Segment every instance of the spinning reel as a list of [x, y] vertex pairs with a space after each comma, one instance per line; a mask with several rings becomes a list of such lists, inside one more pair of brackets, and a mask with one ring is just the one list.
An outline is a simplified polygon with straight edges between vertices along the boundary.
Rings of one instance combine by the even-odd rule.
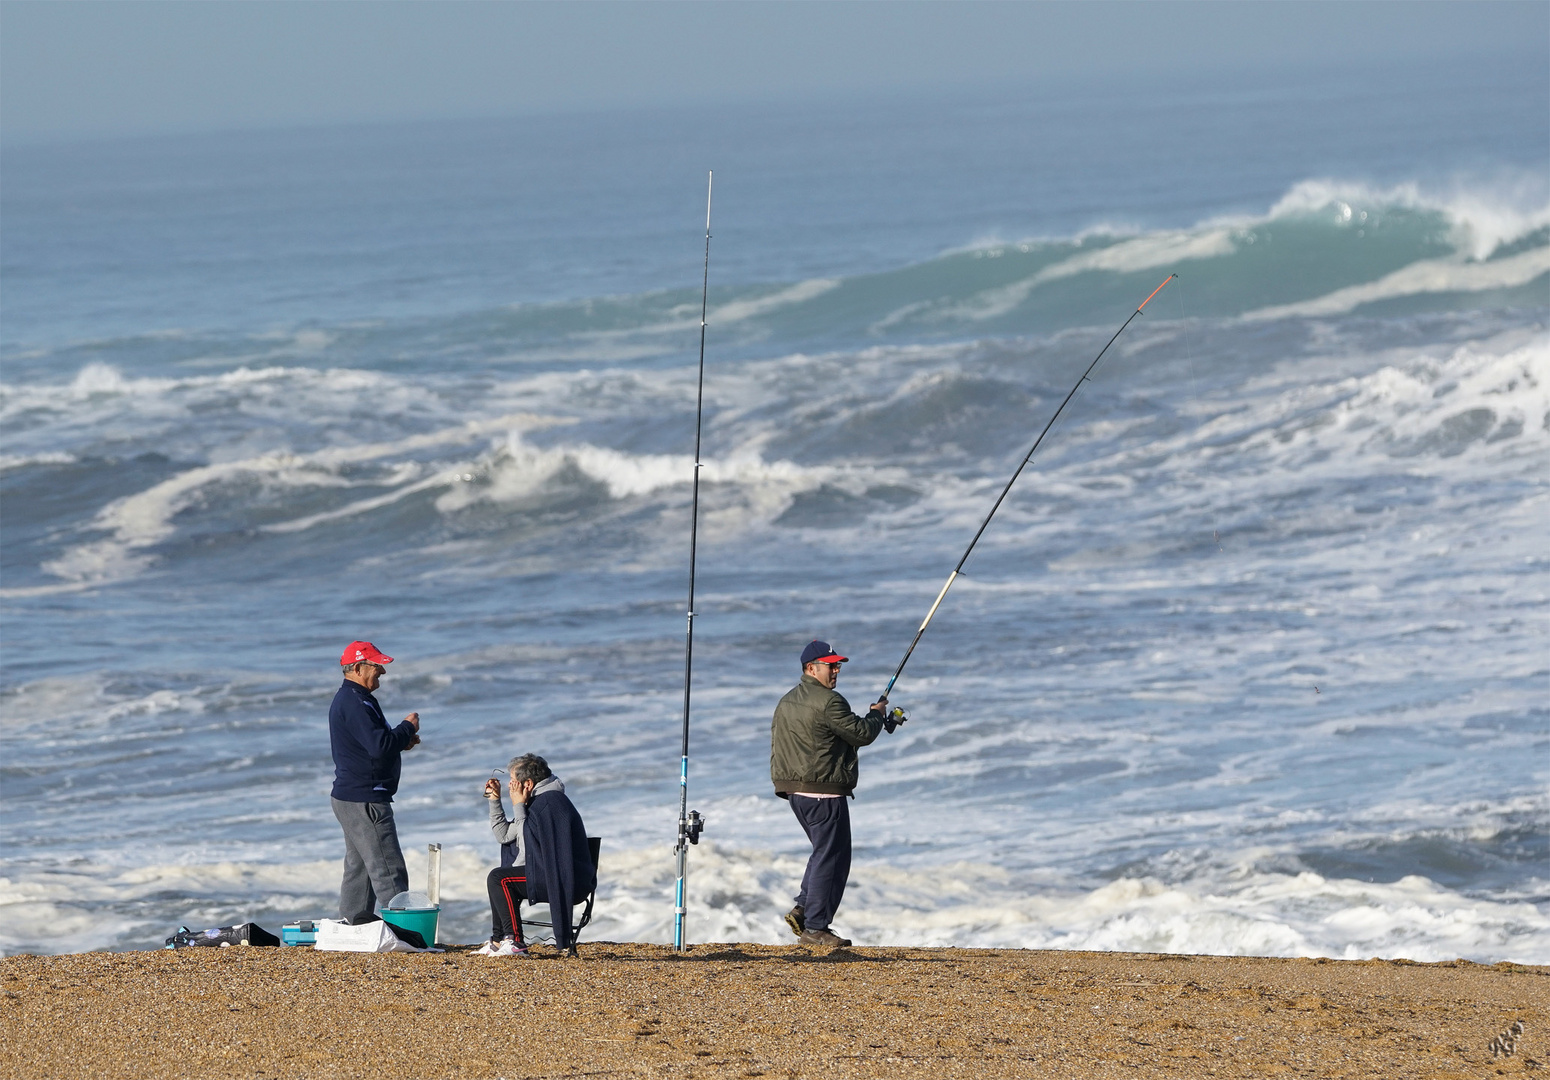
[[699, 839], [705, 823], [703, 816], [697, 811], [689, 811], [685, 820], [680, 822], [680, 845], [685, 841], [691, 844], [697, 845]]

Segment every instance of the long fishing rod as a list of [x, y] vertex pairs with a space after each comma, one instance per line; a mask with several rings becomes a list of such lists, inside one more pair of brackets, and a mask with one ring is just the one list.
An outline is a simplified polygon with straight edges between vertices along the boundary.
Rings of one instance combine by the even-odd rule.
[[1098, 354], [1058, 407], [1008, 481], [973, 537], [964, 553], [940, 590], [894, 673], [880, 697], [887, 698], [917, 645], [937, 611], [951, 586], [960, 574], [970, 555], [1022, 471], [1027, 466], [1065, 408], [1073, 398], [1084, 382], [1088, 381], [1098, 363], [1117, 339], [1157, 293], [1178, 275], [1170, 274], [1138, 307], [1127, 319]]
[[697, 398], [687, 615], [680, 782], [680, 812], [677, 825], [675, 910], [674, 915], [674, 948], [684, 950], [685, 890], [688, 845], [697, 844], [704, 823], [700, 813], [687, 810], [690, 711], [692, 676], [693, 633], [695, 613], [695, 577], [697, 546], [697, 526], [701, 463], [701, 444], [706, 332], [708, 304], [708, 268], [711, 234], [710, 230], [713, 181], [713, 171], [708, 173], [705, 251], [702, 285], [702, 305]]

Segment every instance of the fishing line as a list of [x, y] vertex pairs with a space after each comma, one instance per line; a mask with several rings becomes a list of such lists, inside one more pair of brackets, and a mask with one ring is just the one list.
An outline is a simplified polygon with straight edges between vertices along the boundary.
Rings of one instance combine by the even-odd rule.
[[[1179, 291], [1175, 302], [1179, 309], [1185, 349], [1186, 364], [1188, 368], [1191, 386], [1190, 401], [1204, 403], [1208, 399], [1202, 392], [1197, 360], [1200, 320], [1191, 310], [1188, 290]], [[1196, 470], [1195, 475], [1200, 491], [1200, 497], [1205, 501], [1208, 517], [1213, 525], [1213, 541], [1219, 554], [1225, 554], [1225, 548], [1221, 541], [1220, 524], [1214, 511], [1215, 498], [1209, 487], [1209, 482], [1201, 478], [1200, 473]], [[1209, 449], [1199, 437], [1198, 428], [1209, 425], [1213, 418], [1209, 411], [1197, 422], [1197, 445], [1195, 458], [1204, 461]]]
[[695, 613], [695, 578], [697, 551], [697, 527], [701, 464], [701, 447], [706, 334], [708, 302], [708, 274], [713, 176], [713, 171], [708, 173], [706, 222], [696, 414], [694, 461], [686, 635], [680, 778], [680, 812], [677, 825], [675, 906], [674, 913], [674, 948], [684, 950], [685, 895], [688, 845], [697, 844], [704, 822], [700, 814], [687, 809], [690, 716], [692, 677], [693, 636]]
[[1180, 331], [1189, 390], [1186, 401], [1202, 409], [1198, 416], [1180, 415], [1193, 426], [1180, 437], [1180, 458], [1190, 463], [1180, 467], [1190, 485], [1185, 495], [1196, 502], [1212, 527], [1211, 545], [1216, 556], [1226, 554], [1219, 523], [1216, 519], [1215, 500], [1211, 487], [1211, 473], [1202, 471], [1202, 465], [1210, 465], [1210, 442], [1202, 429], [1209, 427], [1215, 418], [1199, 376], [1199, 357], [1204, 351], [1200, 343], [1200, 320], [1194, 315], [1189, 290], [1180, 288], [1159, 304], [1172, 303]]
[[[1171, 318], [1182, 350], [1186, 392], [1174, 395], [1171, 401], [1176, 427], [1167, 456], [1172, 465], [1172, 482], [1151, 485], [1164, 499], [1151, 513], [1167, 533], [1171, 522], [1180, 522], [1174, 581], [1180, 585], [1178, 600], [1194, 626], [1202, 627], [1198, 634], [1187, 629], [1170, 634], [1172, 644], [1179, 648], [1180, 675], [1199, 680], [1218, 674], [1206, 651], [1217, 641], [1217, 630], [1223, 623], [1216, 613], [1221, 599], [1220, 576], [1227, 572], [1227, 563], [1217, 561], [1226, 555], [1221, 533], [1216, 489], [1222, 480], [1213, 460], [1213, 444], [1218, 435], [1212, 425], [1220, 413], [1199, 373], [1201, 355], [1210, 356], [1201, 346], [1192, 293], [1182, 283], [1153, 309], [1158, 318]], [[1170, 487], [1177, 494], [1169, 499]], [[1203, 535], [1209, 525], [1210, 537]]]
[[[1184, 345], [1184, 371], [1189, 379], [1189, 396], [1185, 401], [1206, 401], [1201, 391], [1200, 370], [1195, 353], [1199, 352], [1197, 338], [1198, 324], [1189, 301], [1189, 290], [1173, 290], [1169, 298], [1178, 313], [1175, 317]], [[1211, 502], [1198, 467], [1198, 461], [1207, 453], [1202, 441], [1200, 429], [1212, 422], [1208, 412], [1202, 412], [1199, 418], [1184, 416], [1184, 420], [1195, 420], [1195, 427], [1184, 433], [1180, 441], [1180, 449], [1190, 462], [1185, 473], [1208, 509]], [[1221, 529], [1213, 527], [1211, 531], [1212, 544], [1221, 549]]]
[[[959, 577], [967, 560], [1023, 470], [1029, 464], [1045, 438], [1082, 385], [1089, 380], [1099, 362], [1118, 338], [1151, 300], [1170, 282], [1176, 278], [1177, 274], [1170, 274], [1131, 314], [1103, 347], [1062, 401], [1000, 493], [973, 537], [964, 553], [942, 587], [880, 697], [888, 697], [904, 668], [955, 580]], [[898, 710], [893, 710], [892, 718], [903, 719]]]

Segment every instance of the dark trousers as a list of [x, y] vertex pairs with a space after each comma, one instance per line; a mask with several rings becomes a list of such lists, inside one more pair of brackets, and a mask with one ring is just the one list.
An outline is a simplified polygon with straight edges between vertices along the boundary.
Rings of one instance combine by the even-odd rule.
[[386, 905], [395, 895], [408, 889], [408, 873], [398, 840], [392, 806], [388, 803], [357, 803], [330, 798], [334, 813], [342, 828], [346, 847], [340, 897], [340, 918], [353, 923], [370, 922], [378, 905]]
[[519, 913], [521, 902], [527, 898], [525, 866], [496, 867], [488, 874], [487, 885], [492, 915], [492, 941], [510, 937], [518, 943], [523, 943]]
[[828, 929], [846, 888], [851, 861], [851, 832], [847, 798], [819, 799], [792, 794], [789, 799], [792, 809], [813, 847], [796, 901], [804, 910], [805, 927], [813, 931]]

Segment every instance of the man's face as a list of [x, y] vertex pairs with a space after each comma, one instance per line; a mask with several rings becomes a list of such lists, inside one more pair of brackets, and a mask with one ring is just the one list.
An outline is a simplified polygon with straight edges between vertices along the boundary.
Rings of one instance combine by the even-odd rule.
[[374, 663], [365, 663], [357, 666], [357, 670], [360, 676], [361, 685], [370, 692], [379, 687], [381, 677], [385, 672], [385, 667]]
[[807, 666], [807, 672], [827, 688], [833, 689], [836, 685], [841, 663], [835, 662], [814, 661]]

